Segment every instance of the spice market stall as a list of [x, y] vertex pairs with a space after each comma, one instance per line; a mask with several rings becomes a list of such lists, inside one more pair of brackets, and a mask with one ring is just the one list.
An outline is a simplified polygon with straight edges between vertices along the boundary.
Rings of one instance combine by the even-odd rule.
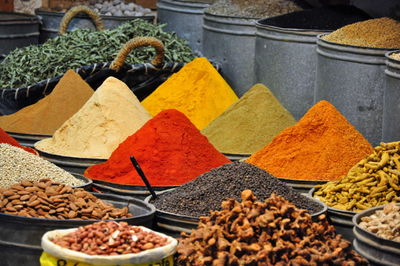
[[[67, 13], [63, 22], [58, 21], [49, 27], [62, 33], [41, 43], [19, 48], [9, 47], [10, 51], [0, 63], [0, 251], [1, 265], [57, 266], [62, 265], [269, 265], [397, 265], [399, 260], [400, 146], [397, 99], [400, 38], [397, 16], [383, 17], [344, 0], [305, 1], [301, 0], [158, 0], [160, 22], [168, 17], [170, 25], [153, 24], [135, 17], [156, 15], [156, 11], [140, 7], [150, 1], [134, 0], [77, 1], [65, 0], [30, 0], [29, 6], [43, 6], [35, 12]], [[82, 11], [89, 15], [97, 27], [81, 28]], [[104, 28], [105, 18], [122, 19], [127, 16], [129, 21]], [[346, 50], [347, 62], [336, 53], [338, 48]], [[350, 65], [332, 69], [337, 60]], [[195, 51], [203, 47], [205, 56]], [[43, 24], [51, 23], [43, 17]]]

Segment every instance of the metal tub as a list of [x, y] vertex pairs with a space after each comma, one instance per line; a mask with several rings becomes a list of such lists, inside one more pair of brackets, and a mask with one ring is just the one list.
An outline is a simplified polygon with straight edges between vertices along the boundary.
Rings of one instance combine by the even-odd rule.
[[350, 46], [326, 41], [321, 38], [324, 35], [318, 35], [317, 50], [318, 56], [317, 65], [316, 86], [315, 90], [316, 101], [323, 100], [328, 100], [370, 141], [372, 145], [378, 145], [382, 140], [382, 131], [385, 79], [384, 75], [385, 65], [385, 54], [389, 49]]
[[317, 31], [298, 29], [280, 28], [263, 24], [263, 19], [256, 23], [257, 32], [255, 54], [255, 76], [256, 82], [265, 84], [298, 121], [314, 104], [314, 88], [316, 72], [317, 56], [315, 52], [317, 36], [325, 31]]
[[[41, 247], [41, 239], [43, 234], [50, 230], [69, 228], [73, 228], [97, 222], [99, 220], [62, 220], [35, 218], [31, 218], [0, 213], [0, 250], [1, 266], [27, 265], [32, 266], [40, 265], [39, 258], [43, 251]], [[142, 225], [151, 228], [155, 211], [154, 206], [139, 200], [103, 194], [94, 194], [99, 198], [120, 208], [129, 204], [129, 210], [135, 217], [120, 219], [116, 219], [113, 221], [124, 221], [132, 225]]]
[[203, 54], [208, 58], [220, 63], [222, 67], [222, 74], [227, 81], [239, 97], [243, 95], [255, 82], [254, 68], [256, 33], [256, 29], [255, 25], [256, 19], [249, 18], [222, 16], [214, 15], [206, 12], [204, 13], [203, 36]]
[[203, 31], [202, 27], [203, 23], [203, 17], [204, 9], [210, 5], [206, 3], [187, 2], [172, 0], [158, 0], [157, 5], [157, 19], [159, 23], [167, 24], [164, 30], [168, 32], [175, 32], [179, 37], [188, 41], [190, 47], [195, 51], [202, 51], [202, 39]]
[[16, 48], [20, 48], [34, 44], [38, 44], [39, 40], [39, 18], [35, 16], [25, 14], [5, 12], [0, 12], [0, 54], [7, 54]]
[[394, 53], [400, 52], [400, 51], [390, 52], [386, 54], [386, 58], [385, 81], [386, 83], [384, 101], [383, 126], [383, 141], [385, 142], [400, 141], [400, 115], [399, 117], [400, 109], [399, 99], [400, 97], [400, 61], [390, 58], [390, 55]]
[[[64, 12], [54, 12], [48, 11], [36, 10], [35, 13], [42, 19], [42, 24], [40, 30], [40, 43], [44, 43], [48, 39], [58, 36], [60, 23], [65, 14]], [[136, 19], [138, 18], [143, 19], [151, 23], [155, 22], [154, 21], [155, 17], [150, 15], [146, 16], [136, 17], [138, 16], [108, 16], [100, 15], [106, 29], [111, 29], [115, 28], [119, 25], [127, 21]], [[90, 17], [84, 14], [79, 14], [73, 18], [68, 28], [70, 30], [80, 28], [95, 29], [94, 25]]]
[[398, 242], [382, 238], [364, 229], [359, 226], [362, 217], [369, 216], [376, 212], [374, 211], [380, 210], [384, 208], [384, 206], [379, 206], [364, 211], [357, 214], [353, 219], [354, 226], [353, 230], [355, 237], [353, 244], [355, 250], [370, 261], [372, 263], [380, 265], [397, 266], [400, 262], [400, 242]]

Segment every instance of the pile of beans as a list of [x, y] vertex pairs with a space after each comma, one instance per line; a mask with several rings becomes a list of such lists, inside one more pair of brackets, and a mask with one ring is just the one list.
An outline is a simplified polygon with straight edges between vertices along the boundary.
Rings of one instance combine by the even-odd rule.
[[124, 1], [118, 0], [114, 0], [112, 1], [104, 1], [100, 2], [90, 5], [95, 11], [103, 15], [110, 16], [139, 16], [150, 15], [152, 11], [151, 10], [147, 8], [143, 8], [142, 6], [134, 4], [135, 3], [124, 3]]
[[157, 198], [154, 203], [159, 210], [195, 217], [208, 215], [210, 210], [218, 210], [222, 201], [232, 197], [239, 200], [241, 192], [245, 189], [251, 189], [259, 199], [263, 200], [269, 197], [273, 192], [283, 196], [298, 207], [304, 209], [308, 209], [312, 213], [318, 212], [322, 209], [321, 205], [295, 191], [265, 171], [253, 165], [242, 162], [237, 162], [224, 165], [208, 172], [172, 191], [164, 193]]
[[318, 222], [313, 222], [309, 213], [305, 210], [300, 210], [283, 198], [274, 194], [264, 202], [258, 202], [250, 190], [246, 190], [242, 192], [242, 203], [232, 199], [222, 202], [222, 211], [215, 211], [208, 217], [202, 217], [197, 229], [188, 234], [183, 233], [177, 250], [179, 262], [183, 265], [368, 265], [366, 260], [352, 250], [351, 243], [343, 239], [341, 235], [337, 235], [333, 226], [326, 220], [325, 215], [321, 215]]
[[56, 244], [62, 247], [91, 255], [115, 255], [136, 253], [164, 246], [168, 244], [168, 239], [150, 231], [145, 231], [139, 227], [131, 226], [124, 222], [101, 221], [90, 225], [79, 227], [76, 231], [52, 240]]
[[8, 214], [30, 217], [53, 219], [96, 220], [100, 220], [124, 218], [133, 217], [129, 212], [128, 207], [120, 208], [114, 208], [112, 204], [104, 202], [88, 192], [82, 189], [75, 189], [69, 186], [59, 184], [47, 179], [32, 182], [25, 180], [18, 184], [14, 185], [7, 189], [0, 190], [0, 212]]
[[373, 233], [382, 238], [394, 241], [400, 242], [400, 205], [396, 205], [395, 203], [391, 203], [384, 206], [383, 210], [379, 210], [374, 213], [370, 216], [362, 217], [359, 226], [364, 229]]
[[73, 186], [85, 185], [85, 182], [76, 178], [64, 170], [49, 162], [33, 154], [27, 152], [22, 149], [6, 144], [0, 144], [0, 188], [6, 188], [12, 185], [17, 184], [23, 180], [37, 181], [44, 178], [53, 180], [62, 184]]
[[316, 190], [314, 196], [324, 202], [329, 206], [339, 209], [358, 212], [363, 210], [392, 202], [400, 202], [400, 142], [393, 142], [391, 143], [381, 143], [381, 146], [374, 147], [374, 152], [366, 158], [362, 160], [349, 171], [348, 174], [337, 182], [329, 182], [323, 185], [316, 186]]

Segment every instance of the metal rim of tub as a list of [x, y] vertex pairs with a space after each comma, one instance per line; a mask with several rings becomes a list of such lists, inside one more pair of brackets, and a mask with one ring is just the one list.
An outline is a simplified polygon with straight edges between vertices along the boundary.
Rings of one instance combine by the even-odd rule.
[[[150, 194], [150, 193], [145, 185], [144, 186], [126, 185], [115, 183], [99, 180], [93, 180], [93, 183], [94, 187], [97, 187], [106, 191], [104, 192], [109, 192], [122, 195], [127, 195], [134, 196], [141, 195], [146, 196]], [[178, 187], [176, 186], [152, 186], [156, 193], [157, 194], [161, 193], [163, 191], [172, 189]]]
[[[190, 13], [197, 14], [203, 14], [203, 12], [198, 10], [196, 10], [196, 9], [200, 8], [206, 8], [211, 5], [210, 4], [201, 2], [189, 2], [177, 0], [161, 0], [157, 1], [157, 8], [159, 8], [161, 4], [161, 6], [163, 9], [175, 12], [178, 11], [185, 11], [185, 13], [189, 13], [189, 12], [188, 10], [180, 10], [179, 7], [197, 8], [194, 10], [193, 9]], [[163, 6], [164, 2], [175, 7], [174, 8], [166, 6]], [[179, 10], [176, 9], [178, 8]]]
[[243, 154], [235, 153], [237, 154], [233, 153], [227, 153], [223, 152], [222, 154], [228, 158], [229, 160], [234, 161], [242, 161], [250, 157], [252, 155], [250, 154]]
[[[196, 228], [199, 221], [199, 217], [196, 217], [178, 214], [160, 210], [156, 208], [155, 219], [156, 224], [161, 228], [166, 229], [170, 231], [177, 232], [183, 232], [190, 233], [192, 229]], [[310, 195], [303, 195], [319, 204], [322, 208], [321, 210], [315, 213], [311, 214], [311, 217], [315, 219], [322, 214], [327, 213], [328, 208], [326, 204], [319, 200], [309, 196]], [[146, 197], [144, 201], [151, 204], [150, 202], [152, 198], [151, 194], [150, 196]], [[170, 189], [160, 192], [159, 195], [175, 190], [174, 189]], [[180, 228], [179, 225], [183, 225]], [[159, 221], [161, 218], [161, 222]]]
[[76, 157], [60, 155], [49, 153], [38, 149], [35, 144], [35, 149], [38, 151], [40, 156], [52, 162], [53, 163], [68, 166], [75, 166], [77, 165], [82, 167], [86, 167], [86, 168], [94, 164], [98, 164], [107, 161], [107, 159], [91, 158]]
[[[134, 16], [108, 16], [100, 14], [100, 16], [103, 20], [106, 19], [110, 19], [118, 21], [123, 21], [135, 19], [154, 20], [155, 16], [154, 15]], [[42, 15], [53, 16], [60, 17], [62, 18], [65, 14], [65, 12], [49, 11], [41, 10], [39, 9], [35, 11], [35, 14], [39, 16]], [[80, 13], [73, 17], [76, 18], [88, 18], [88, 16]]]
[[91, 179], [79, 174], [73, 173], [72, 175], [76, 178], [85, 182], [85, 184], [77, 186], [73, 186], [73, 188], [81, 188], [87, 190], [88, 190], [92, 187], [93, 183], [93, 181]]
[[[139, 206], [147, 210], [147, 212], [143, 214], [135, 215], [133, 217], [127, 218], [109, 219], [104, 221], [130, 222], [146, 218], [150, 218], [154, 216], [156, 209], [154, 205], [148, 202], [133, 198], [130, 198], [114, 195], [98, 193], [91, 193], [101, 200], [106, 201], [118, 201], [121, 205], [126, 203], [126, 207], [132, 204], [135, 206]], [[0, 220], [12, 220], [16, 222], [20, 222], [29, 221], [30, 223], [49, 224], [53, 225], [69, 223], [72, 225], [84, 225], [89, 224], [100, 221], [97, 219], [87, 220], [67, 219], [69, 220], [56, 219], [52, 219], [32, 217], [28, 217], [4, 213], [0, 212]], [[120, 209], [121, 207], [116, 206]], [[131, 215], [132, 214], [130, 210]]]
[[318, 185], [322, 185], [330, 181], [320, 180], [305, 180], [295, 179], [283, 178], [279, 178], [277, 179], [283, 182], [287, 185], [291, 187], [295, 190], [300, 192], [308, 194], [308, 193], [314, 186]]
[[46, 138], [51, 138], [52, 136], [50, 135], [36, 134], [20, 133], [8, 131], [5, 132], [15, 139], [20, 143], [25, 146], [33, 148], [35, 143]]
[[[399, 265], [392, 262], [392, 261], [400, 261], [400, 242], [395, 241], [387, 239], [380, 237], [375, 234], [364, 229], [359, 226], [362, 217], [368, 216], [374, 213], [375, 211], [384, 209], [385, 204], [380, 206], [374, 207], [363, 211], [355, 215], [352, 220], [354, 225], [353, 230], [355, 237], [353, 244], [357, 252], [358, 252], [369, 260], [375, 263], [387, 265]], [[377, 252], [391, 256], [392, 260], [391, 262], [383, 259], [377, 258], [372, 255], [373, 251]], [[372, 249], [370, 253], [369, 251], [364, 249]], [[396, 204], [400, 207], [400, 202]]]
[[[390, 51], [385, 54], [386, 60], [386, 66], [389, 68], [395, 69], [398, 71], [400, 71], [400, 60], [395, 59], [389, 56], [396, 53], [400, 53], [400, 50], [393, 50], [395, 51]], [[389, 69], [385, 69], [385, 74], [394, 78], [399, 79], [400, 79], [400, 74], [398, 73], [394, 73], [393, 71], [389, 71]]]
[[[333, 31], [327, 30], [311, 29], [291, 28], [286, 28], [274, 26], [266, 24], [262, 24], [262, 21], [266, 19], [259, 19], [261, 20], [257, 20], [255, 24], [257, 28], [263, 29], [267, 29], [273, 31], [284, 33], [300, 35], [308, 36], [313, 37], [317, 36], [321, 34], [328, 34]], [[259, 35], [258, 31], [256, 35]]]
[[[317, 36], [317, 53], [330, 58], [343, 60], [343, 58], [337, 58], [331, 55], [329, 55], [319, 49], [321, 47], [327, 49], [338, 51], [342, 53], [347, 53], [349, 57], [348, 60], [358, 63], [362, 63], [384, 65], [385, 63], [385, 53], [393, 51], [398, 49], [379, 48], [373, 47], [369, 47], [350, 45], [333, 42], [323, 39], [324, 36], [328, 35], [328, 33], [322, 33]], [[359, 59], [351, 58], [350, 54], [359, 54], [363, 55], [370, 56], [373, 58], [366, 58], [362, 61]]]

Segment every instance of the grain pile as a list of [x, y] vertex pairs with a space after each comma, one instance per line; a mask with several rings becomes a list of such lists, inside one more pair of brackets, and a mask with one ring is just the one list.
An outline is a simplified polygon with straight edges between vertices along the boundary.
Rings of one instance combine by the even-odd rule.
[[339, 29], [332, 33], [323, 37], [323, 39], [332, 42], [355, 46], [379, 48], [393, 49], [400, 48], [400, 22], [390, 18], [384, 17], [383, 18], [373, 19], [348, 25]]
[[219, 210], [220, 204], [223, 200], [230, 198], [240, 199], [240, 194], [245, 189], [251, 189], [257, 197], [262, 200], [267, 199], [273, 192], [283, 196], [288, 200], [300, 208], [309, 210], [313, 214], [323, 209], [321, 205], [295, 191], [279, 180], [256, 166], [241, 162], [234, 162], [236, 163], [227, 164], [212, 170], [200, 176], [194, 180], [179, 187], [172, 191], [164, 193], [158, 196], [154, 203], [159, 210], [195, 217], [203, 216], [208, 214], [210, 210]]
[[308, 212], [297, 208], [283, 198], [274, 194], [263, 202], [257, 201], [253, 194], [250, 190], [246, 190], [241, 193], [241, 203], [232, 198], [221, 203], [222, 211], [212, 211], [208, 217], [202, 217], [196, 230], [192, 230], [190, 234], [183, 233], [177, 251], [179, 265], [276, 265], [280, 266], [287, 265], [353, 265], [364, 266], [368, 265], [367, 261], [358, 254], [352, 250], [351, 243], [343, 239], [341, 235], [336, 234], [334, 227], [330, 225], [324, 215], [319, 216], [319, 222], [314, 222]]
[[6, 188], [15, 184], [17, 184], [23, 180], [37, 181], [43, 178], [47, 178], [66, 185], [75, 186], [84, 185], [84, 181], [78, 179], [67, 172], [48, 161], [45, 160], [33, 154], [27, 152], [17, 147], [12, 146], [8, 144], [0, 144], [0, 188]]
[[397, 60], [399, 60], [400, 62], [400, 53], [394, 53], [390, 55], [391, 58]]
[[400, 142], [394, 142], [390, 143], [382, 143], [374, 149], [373, 153], [363, 159], [350, 169], [346, 176], [342, 178], [337, 182], [329, 182], [323, 185], [316, 186], [316, 190], [314, 196], [318, 198], [329, 206], [339, 209], [358, 212], [366, 209], [393, 202], [400, 202]]

